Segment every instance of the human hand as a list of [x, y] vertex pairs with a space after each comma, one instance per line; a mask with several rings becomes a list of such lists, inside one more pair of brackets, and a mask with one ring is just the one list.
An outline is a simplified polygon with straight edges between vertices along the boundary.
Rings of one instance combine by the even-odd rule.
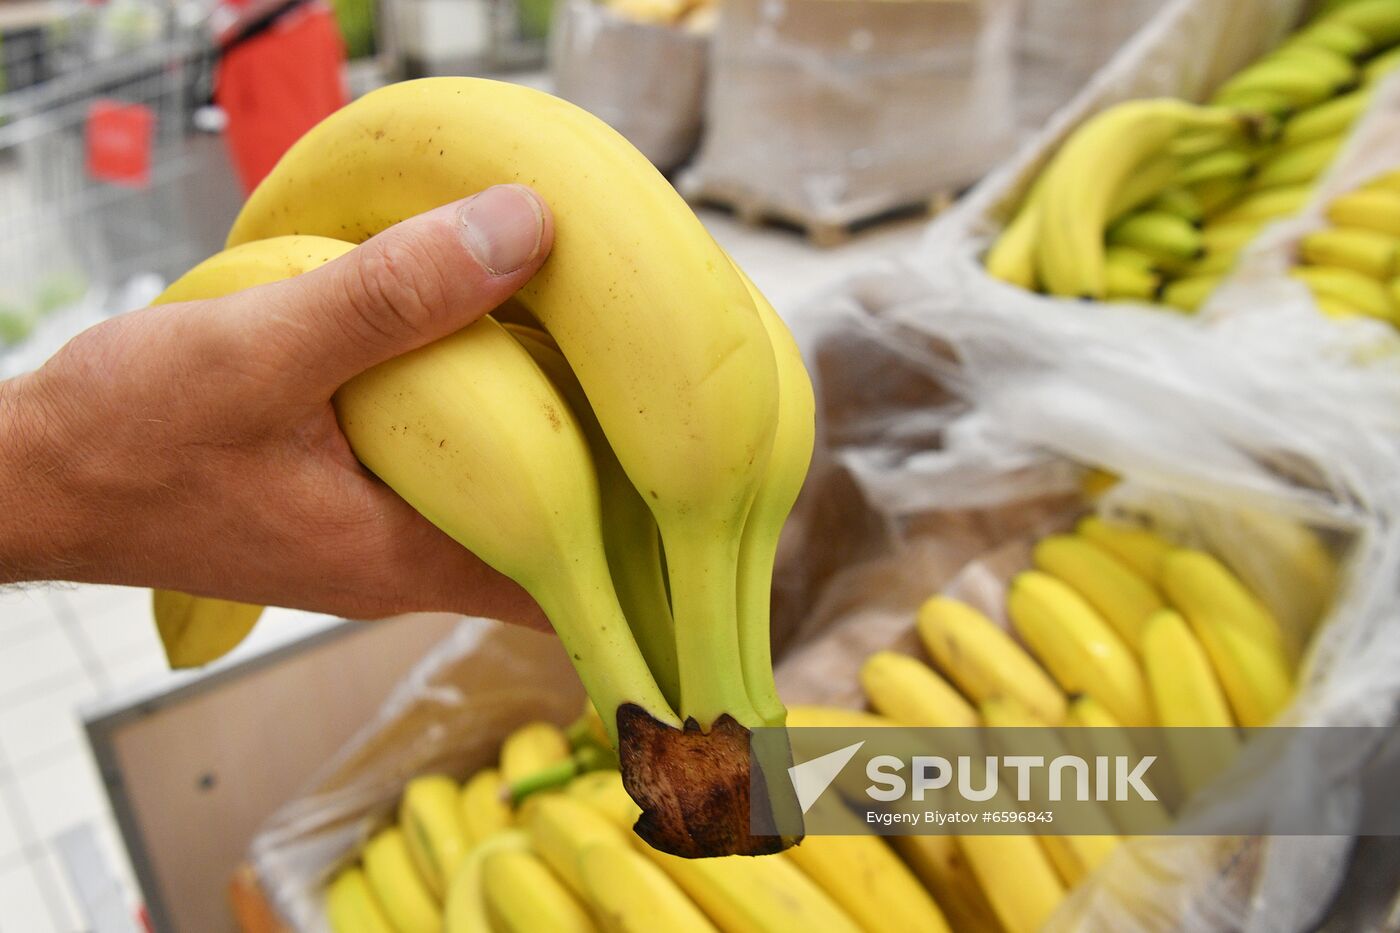
[[117, 583], [370, 619], [413, 610], [448, 610], [544, 627], [544, 616], [524, 591], [439, 531], [360, 465], [338, 427], [330, 398], [340, 386], [368, 368], [465, 327], [499, 305], [535, 274], [553, 244], [553, 219], [539, 198], [521, 186], [499, 186], [395, 225], [335, 262], [293, 279], [210, 300], [154, 307], [115, 318], [80, 334], [36, 372], [0, 384], [0, 583], [34, 580]]

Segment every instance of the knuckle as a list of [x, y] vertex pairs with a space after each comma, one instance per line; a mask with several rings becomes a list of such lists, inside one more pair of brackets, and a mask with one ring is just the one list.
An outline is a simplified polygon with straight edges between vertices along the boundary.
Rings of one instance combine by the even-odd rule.
[[406, 335], [425, 338], [433, 335], [435, 319], [442, 314], [443, 296], [433, 265], [418, 247], [399, 238], [388, 237], [371, 241], [361, 248], [364, 252], [353, 266], [354, 273], [351, 285], [358, 299], [356, 305], [366, 337], [371, 340], [400, 339]]

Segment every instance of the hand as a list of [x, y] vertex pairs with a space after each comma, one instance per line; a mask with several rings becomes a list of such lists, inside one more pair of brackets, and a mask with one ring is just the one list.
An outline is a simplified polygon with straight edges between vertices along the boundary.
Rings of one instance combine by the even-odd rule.
[[335, 262], [296, 278], [217, 299], [149, 308], [113, 319], [83, 332], [35, 373], [0, 383], [0, 583], [43, 579], [137, 585], [369, 619], [413, 610], [449, 610], [544, 626], [542, 613], [524, 591], [437, 530], [357, 462], [337, 425], [330, 399], [338, 387], [372, 366], [454, 332], [495, 308], [535, 274], [553, 244], [551, 214], [535, 194], [520, 186], [500, 186], [395, 225]]

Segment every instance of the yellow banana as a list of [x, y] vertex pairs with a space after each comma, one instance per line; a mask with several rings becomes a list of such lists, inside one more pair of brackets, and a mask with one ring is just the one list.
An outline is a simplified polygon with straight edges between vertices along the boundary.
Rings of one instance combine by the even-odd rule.
[[1357, 66], [1350, 55], [1339, 53], [1316, 44], [1300, 43], [1286, 43], [1269, 54], [1266, 61], [1295, 63], [1309, 69], [1315, 73], [1329, 78], [1339, 86], [1344, 86], [1354, 83], [1358, 78]]
[[383, 911], [372, 893], [361, 869], [351, 867], [341, 871], [327, 888], [326, 901], [326, 913], [333, 933], [395, 933]]
[[1384, 78], [1400, 66], [1400, 48], [1392, 48], [1392, 49], [1370, 60], [1363, 66], [1362, 73], [1363, 82], [1367, 85], [1372, 85]]
[[1208, 255], [1220, 252], [1235, 254], [1255, 238], [1264, 225], [1259, 222], [1246, 221], [1234, 224], [1209, 223], [1202, 229], [1202, 243]]
[[1400, 168], [1382, 173], [1372, 178], [1363, 185], [1362, 189], [1373, 190], [1385, 190], [1400, 195]]
[[428, 887], [415, 868], [401, 830], [392, 826], [379, 832], [365, 844], [362, 854], [364, 870], [370, 889], [397, 933], [439, 933], [443, 927], [442, 914]]
[[500, 755], [500, 772], [503, 782], [509, 785], [570, 757], [571, 751], [567, 738], [562, 729], [555, 724], [543, 721], [532, 721], [521, 725], [508, 734], [502, 745]]
[[1338, 23], [1352, 27], [1364, 33], [1372, 43], [1372, 48], [1390, 46], [1400, 41], [1400, 12], [1390, 0], [1358, 0], [1360, 2], [1350, 3], [1328, 13], [1321, 22]]
[[[1371, 318], [1372, 316], [1352, 305], [1330, 295], [1313, 293], [1313, 301], [1317, 308], [1324, 316], [1335, 319], [1358, 318]], [[1391, 289], [1397, 299], [1400, 299], [1400, 294]]]
[[627, 845], [628, 841], [622, 830], [584, 802], [567, 795], [551, 794], [538, 797], [525, 816], [524, 825], [530, 836], [533, 849], [566, 886], [580, 897], [587, 898], [587, 893], [580, 871], [580, 854], [586, 846], [598, 843], [613, 845]]
[[[1192, 279], [1200, 279], [1213, 278], [1219, 281], [1237, 265], [1239, 257], [1239, 249], [1207, 251], [1202, 258], [1189, 266], [1185, 271], [1185, 278]], [[1180, 301], [1180, 292], [1176, 296]]]
[[896, 727], [900, 724], [884, 716], [874, 713], [842, 708], [807, 705], [788, 706], [787, 728], [865, 728]]
[[1129, 246], [1156, 257], [1171, 261], [1186, 261], [1198, 258], [1202, 252], [1201, 233], [1189, 222], [1177, 215], [1159, 211], [1144, 211], [1129, 215], [1109, 228], [1107, 236], [1111, 245]]
[[891, 844], [930, 893], [952, 928], [959, 933], [999, 933], [1000, 929], [990, 902], [972, 871], [955, 837], [947, 835], [910, 835], [888, 837]]
[[1066, 896], [1066, 888], [1036, 837], [1007, 835], [958, 836], [958, 844], [972, 872], [978, 880], [998, 920], [1006, 933], [1037, 933]]
[[1344, 74], [1328, 69], [1318, 68], [1316, 62], [1289, 56], [1270, 56], [1238, 73], [1224, 84], [1212, 99], [1213, 103], [1224, 106], [1248, 106], [1254, 102], [1259, 94], [1277, 95], [1289, 109], [1295, 110], [1307, 107], [1332, 97], [1356, 80], [1355, 68], [1348, 63]]
[[[1228, 704], [1204, 650], [1180, 615], [1173, 610], [1165, 609], [1152, 616], [1143, 635], [1142, 658], [1160, 724], [1168, 729], [1166, 739], [1172, 752], [1172, 764], [1184, 789], [1189, 793], [1198, 791], [1229, 766], [1238, 754], [1239, 745]], [[1172, 727], [1193, 727], [1189, 733], [1176, 733]]]
[[1076, 535], [1054, 535], [1041, 540], [1032, 551], [1035, 566], [1069, 585], [1108, 621], [1129, 647], [1137, 649], [1146, 620], [1165, 605], [1153, 584], [1089, 539]]
[[1339, 133], [1334, 135], [1317, 139], [1280, 150], [1260, 164], [1250, 183], [1250, 187], [1254, 190], [1293, 186], [1313, 182], [1331, 163], [1345, 140], [1344, 134]]
[[1245, 180], [1236, 178], [1219, 178], [1204, 181], [1190, 185], [1190, 189], [1200, 202], [1208, 217], [1213, 217], [1226, 206], [1236, 201], [1245, 189]]
[[1149, 301], [1155, 297], [1162, 283], [1161, 275], [1149, 269], [1145, 269], [1135, 263], [1125, 262], [1121, 257], [1123, 252], [1115, 246], [1105, 256], [1105, 280], [1106, 284], [1105, 297], [1110, 300], [1132, 300]]
[[494, 933], [486, 902], [481, 866], [489, 855], [502, 851], [530, 852], [529, 837], [521, 830], [504, 830], [477, 843], [460, 862], [449, 885], [444, 910], [444, 933]]
[[1289, 701], [1293, 689], [1290, 668], [1278, 624], [1268, 612], [1218, 560], [1202, 552], [1178, 548], [1167, 555], [1162, 564], [1162, 586], [1173, 605], [1186, 617], [1209, 657], [1238, 723], [1247, 727], [1268, 725]]
[[625, 790], [619, 773], [614, 770], [602, 770], [578, 776], [566, 786], [566, 796], [584, 803], [599, 812], [615, 825], [625, 830], [630, 829], [640, 810]]
[[951, 931], [937, 903], [881, 837], [872, 835], [808, 836], [802, 843], [787, 850], [784, 854], [839, 904], [866, 933]]
[[1354, 60], [1372, 49], [1371, 39], [1362, 31], [1345, 23], [1324, 20], [1313, 23], [1295, 33], [1283, 48], [1302, 46], [1313, 46], [1323, 48]]
[[1148, 211], [1160, 211], [1177, 216], [1193, 225], [1199, 226], [1205, 219], [1205, 211], [1197, 195], [1189, 188], [1179, 185], [1174, 185], [1161, 191], [1148, 205]]
[[1160, 198], [1174, 182], [1179, 174], [1181, 167], [1180, 159], [1171, 151], [1164, 151], [1151, 157], [1141, 164], [1114, 194], [1106, 215], [1108, 222], [1115, 221], [1124, 215]]
[[1326, 209], [1326, 216], [1333, 226], [1373, 231], [1400, 238], [1400, 193], [1377, 187], [1348, 192], [1333, 199]]
[[1300, 245], [1300, 257], [1307, 264], [1345, 268], [1379, 280], [1388, 280], [1400, 271], [1400, 238], [1367, 230], [1331, 228], [1314, 231], [1303, 238]]
[[1341, 136], [1368, 107], [1371, 95], [1370, 89], [1362, 88], [1317, 105], [1296, 115], [1285, 124], [1282, 130], [1279, 143], [1281, 149], [1285, 150], [1330, 137]]
[[478, 845], [486, 839], [510, 827], [513, 816], [507, 798], [507, 786], [497, 768], [483, 768], [467, 780], [461, 789], [458, 807], [460, 820], [470, 845]]
[[493, 929], [505, 933], [593, 933], [598, 929], [583, 906], [554, 876], [540, 859], [526, 851], [504, 849], [490, 853], [483, 861], [481, 871], [487, 909]]
[[1326, 265], [1312, 265], [1293, 268], [1289, 275], [1305, 284], [1316, 295], [1323, 295], [1338, 299], [1360, 310], [1369, 316], [1389, 320], [1396, 320], [1396, 309], [1385, 287], [1375, 279], [1349, 268]]
[[1155, 584], [1160, 582], [1160, 562], [1173, 547], [1170, 543], [1151, 532], [1119, 524], [1110, 523], [1096, 516], [1087, 516], [1078, 523], [1076, 530], [1080, 535], [1103, 548], [1149, 581]]
[[457, 865], [470, 846], [459, 819], [458, 797], [459, 789], [455, 781], [444, 775], [425, 775], [413, 779], [406, 784], [399, 810], [399, 821], [408, 850], [420, 874], [437, 899], [442, 900]]
[[263, 607], [232, 601], [193, 596], [176, 591], [154, 590], [153, 595], [153, 612], [159, 636], [169, 665], [174, 669], [200, 666], [211, 662], [226, 654], [239, 644], [255, 626], [263, 611]]
[[1002, 695], [1012, 696], [1029, 708], [1038, 718], [1053, 725], [1059, 724], [1065, 715], [1066, 698], [1050, 677], [1005, 631], [972, 607], [947, 597], [937, 596], [925, 602], [919, 610], [917, 626], [924, 647], [939, 666], [964, 694], [975, 702]]
[[1016, 631], [1066, 692], [1094, 694], [1124, 725], [1132, 727], [1152, 725], [1150, 702], [1140, 668], [1127, 646], [1102, 617], [1080, 596], [1059, 580], [1040, 571], [1024, 571], [1012, 581], [1006, 605]]
[[1194, 275], [1169, 282], [1162, 290], [1161, 297], [1162, 303], [1188, 313], [1192, 313], [1198, 310], [1218, 287], [1225, 276], [1218, 273]]
[[1209, 181], [1230, 180], [1243, 180], [1253, 171], [1254, 161], [1248, 154], [1238, 149], [1225, 148], [1203, 154], [1195, 158], [1183, 166], [1175, 181], [1180, 185], [1193, 186]]
[[[1126, 733], [1122, 732], [1123, 726], [1093, 696], [1081, 695], [1069, 703], [1065, 725], [1085, 730], [1072, 736], [1071, 741], [1084, 757], [1091, 758], [1102, 756], [1111, 760], [1123, 757], [1135, 760], [1139, 753]], [[1172, 824], [1171, 815], [1160, 801], [1137, 799], [1114, 807], [1110, 815], [1119, 831], [1126, 834], [1159, 833]]]
[[595, 843], [585, 847], [579, 854], [579, 871], [587, 897], [605, 933], [650, 933], [659, 929], [671, 933], [717, 933], [717, 929], [693, 901], [658, 867], [627, 845]]
[[883, 715], [903, 725], [922, 727], [951, 727], [972, 728], [978, 725], [977, 712], [941, 677], [926, 665], [914, 658], [888, 650], [876, 652], [866, 659], [860, 670], [860, 682], [872, 706]]
[[998, 236], [987, 253], [985, 260], [986, 270], [992, 277], [1027, 290], [1037, 290], [1039, 283], [1035, 267], [1035, 250], [1040, 228], [1039, 222], [1040, 210], [1039, 204], [1042, 194], [1045, 175], [1043, 170], [1031, 185], [1023, 202], [1010, 221]]
[[1296, 185], [1247, 193], [1240, 199], [1228, 205], [1212, 218], [1212, 223], [1223, 225], [1249, 221], [1265, 221], [1297, 213], [1312, 195], [1312, 185]]

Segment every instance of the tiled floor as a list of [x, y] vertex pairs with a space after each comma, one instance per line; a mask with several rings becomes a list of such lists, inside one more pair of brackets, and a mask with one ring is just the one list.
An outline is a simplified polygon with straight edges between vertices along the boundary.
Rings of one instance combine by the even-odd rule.
[[165, 664], [148, 615], [148, 593], [112, 587], [36, 587], [0, 591], [0, 906], [0, 933], [136, 930], [137, 893], [79, 718], [78, 707], [103, 696], [164, 675]]

